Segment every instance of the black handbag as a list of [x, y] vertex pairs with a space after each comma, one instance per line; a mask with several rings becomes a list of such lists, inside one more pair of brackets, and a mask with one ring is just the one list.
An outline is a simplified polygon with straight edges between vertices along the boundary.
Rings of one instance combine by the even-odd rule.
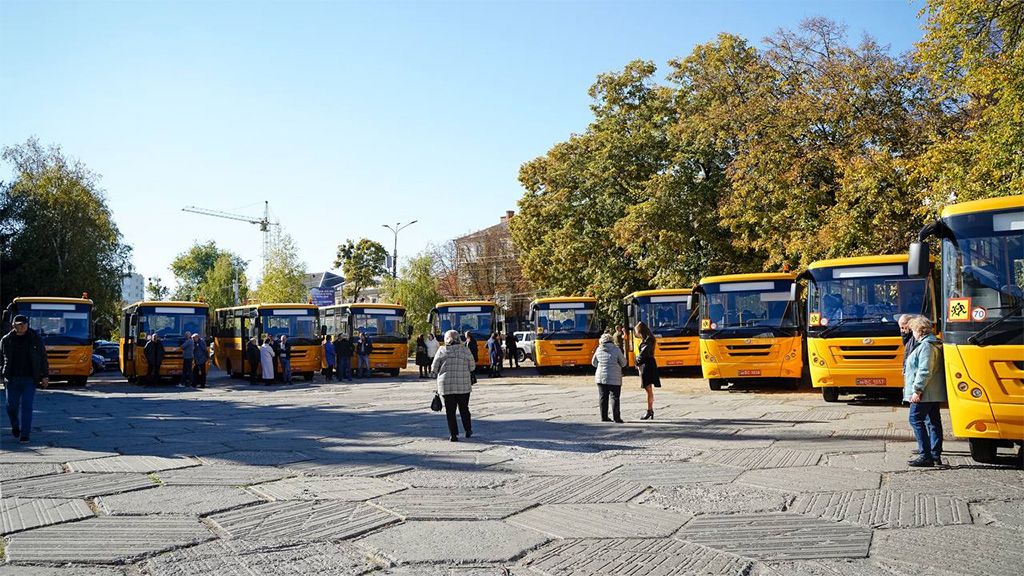
[[430, 409], [435, 412], [440, 412], [442, 409], [442, 401], [438, 393], [435, 392], [432, 400], [430, 405]]

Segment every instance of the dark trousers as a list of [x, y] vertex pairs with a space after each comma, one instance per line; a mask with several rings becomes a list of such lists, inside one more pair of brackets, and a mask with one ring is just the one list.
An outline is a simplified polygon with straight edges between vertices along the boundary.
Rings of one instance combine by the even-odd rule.
[[250, 382], [252, 384], [256, 384], [261, 378], [261, 374], [260, 367], [258, 363], [253, 362], [249, 364]]
[[[7, 413], [12, 428], [20, 428], [20, 436], [26, 438], [30, 436], [35, 390], [35, 383], [31, 377], [13, 377], [6, 380], [6, 390]], [[464, 420], [468, 422], [468, 414], [464, 414]], [[468, 394], [466, 396], [468, 402]]]
[[205, 362], [195, 363], [193, 374], [193, 384], [196, 386], [205, 387], [206, 383], [207, 363]]
[[456, 409], [458, 409], [462, 422], [464, 431], [468, 434], [472, 432], [471, 416], [469, 409], [469, 405], [470, 393], [462, 394], [447, 394], [443, 396], [448, 428], [451, 436], [458, 436], [458, 429], [456, 417]]
[[186, 385], [191, 385], [193, 382], [193, 370], [194, 366], [192, 358], [183, 358], [182, 363], [182, 367], [181, 382]]
[[339, 380], [344, 379], [350, 381], [352, 380], [351, 361], [351, 356], [343, 356], [338, 359], [337, 374]]
[[334, 366], [329, 363], [323, 371], [325, 377], [328, 381], [333, 380]]
[[513, 368], [513, 362], [515, 362], [515, 367], [517, 368], [519, 367], [518, 354], [517, 349], [510, 349], [508, 352], [509, 369]]
[[941, 458], [943, 441], [943, 431], [941, 419], [940, 402], [920, 402], [916, 404], [911, 402], [909, 412], [909, 422], [915, 435], [922, 458], [926, 459], [937, 460]]
[[599, 399], [600, 415], [602, 420], [607, 420], [608, 416], [609, 396], [611, 399], [613, 420], [621, 420], [620, 411], [620, 400], [621, 386], [614, 385], [598, 384], [599, 394]]
[[147, 369], [146, 382], [150, 384], [158, 384], [160, 379], [160, 375], [159, 371], [160, 367], [159, 364], [149, 363], [151, 364], [147, 364]]

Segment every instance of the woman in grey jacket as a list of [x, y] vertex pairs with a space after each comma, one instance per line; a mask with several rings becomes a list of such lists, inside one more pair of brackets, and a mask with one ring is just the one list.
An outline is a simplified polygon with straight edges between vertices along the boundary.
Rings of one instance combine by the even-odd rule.
[[940, 404], [947, 399], [941, 341], [934, 335], [934, 324], [924, 316], [915, 316], [909, 321], [908, 325], [917, 343], [913, 350], [907, 358], [904, 368], [904, 400], [910, 403], [909, 422], [914, 433], [919, 447], [919, 454], [917, 458], [908, 462], [911, 467], [930, 467], [941, 464], [943, 430], [941, 421]]
[[472, 437], [472, 427], [469, 409], [469, 400], [472, 387], [472, 373], [475, 368], [475, 362], [468, 348], [462, 345], [457, 331], [450, 330], [444, 334], [444, 346], [440, 348], [433, 360], [431, 371], [437, 377], [437, 392], [443, 398], [451, 442], [458, 442], [458, 428], [455, 415], [458, 408], [466, 438]]
[[608, 413], [609, 395], [612, 401], [612, 412], [615, 423], [623, 423], [620, 414], [620, 397], [622, 381], [622, 369], [626, 366], [627, 362], [620, 348], [614, 344], [612, 335], [606, 333], [602, 335], [592, 358], [592, 365], [596, 367], [595, 380], [599, 390], [599, 398], [600, 414], [602, 422], [609, 422]]

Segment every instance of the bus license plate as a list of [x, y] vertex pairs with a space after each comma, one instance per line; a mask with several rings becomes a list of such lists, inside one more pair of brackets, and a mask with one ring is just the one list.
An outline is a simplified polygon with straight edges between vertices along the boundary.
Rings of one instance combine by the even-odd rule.
[[564, 367], [569, 367], [576, 366], [576, 361], [562, 361], [561, 365]]
[[179, 375], [181, 374], [181, 370], [176, 369], [172, 369], [168, 371], [169, 376], [170, 375]]
[[759, 376], [761, 375], [761, 371], [759, 370], [739, 370], [738, 375], [741, 376]]
[[857, 378], [855, 382], [859, 386], [883, 386], [887, 383], [885, 378]]
[[386, 364], [382, 363], [377, 363], [373, 366], [375, 366], [375, 368], [385, 368], [386, 366]]
[[667, 362], [667, 366], [682, 366], [684, 362], [677, 360], [671, 360]]
[[63, 372], [59, 369], [53, 368], [50, 368], [49, 372], [53, 375], [59, 375]]

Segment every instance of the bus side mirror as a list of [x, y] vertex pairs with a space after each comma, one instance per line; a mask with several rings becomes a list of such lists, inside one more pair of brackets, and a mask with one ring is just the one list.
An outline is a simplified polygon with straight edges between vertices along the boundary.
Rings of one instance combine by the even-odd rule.
[[797, 301], [799, 286], [795, 281], [790, 287], [790, 301]]
[[910, 245], [907, 264], [908, 276], [915, 277], [923, 277], [927, 275], [930, 267], [929, 250], [928, 244], [923, 242], [915, 242]]

